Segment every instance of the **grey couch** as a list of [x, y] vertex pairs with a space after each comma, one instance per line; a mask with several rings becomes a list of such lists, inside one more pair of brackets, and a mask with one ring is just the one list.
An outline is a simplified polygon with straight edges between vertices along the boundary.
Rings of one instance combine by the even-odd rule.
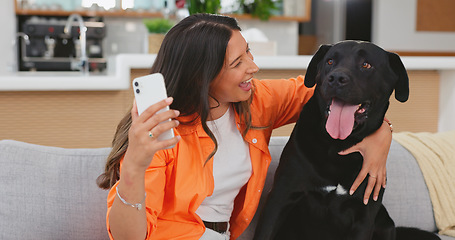
[[[70, 149], [42, 146], [9, 140], [0, 140], [0, 239], [19, 239], [23, 240], [32, 239], [108, 239], [105, 224], [106, 201], [107, 191], [97, 188], [95, 181], [96, 177], [102, 172], [106, 156], [109, 152], [110, 148], [88, 149]], [[388, 165], [388, 184], [384, 199], [384, 204], [397, 225], [418, 227], [430, 231], [436, 231], [432, 207], [428, 191], [419, 167], [410, 153], [397, 143], [393, 142], [389, 156]], [[268, 192], [281, 151], [287, 141], [287, 137], [273, 137], [269, 145], [273, 159], [269, 172], [264, 193]], [[256, 222], [255, 218], [250, 226], [240, 239], [251, 239]], [[440, 236], [445, 240], [455, 240], [455, 238]]]

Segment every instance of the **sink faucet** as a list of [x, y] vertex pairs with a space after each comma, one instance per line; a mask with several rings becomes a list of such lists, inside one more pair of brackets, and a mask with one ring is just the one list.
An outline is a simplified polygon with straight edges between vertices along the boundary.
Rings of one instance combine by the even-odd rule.
[[[10, 66], [10, 70], [13, 72], [14, 71], [19, 71], [19, 64], [18, 66], [19, 59], [24, 58], [25, 58], [26, 54], [26, 45], [30, 45], [31, 44], [30, 39], [28, 35], [22, 32], [17, 32], [16, 35], [18, 38], [13, 41], [13, 49], [21, 49], [21, 54], [19, 57], [19, 51], [16, 51], [15, 57], [16, 57], [14, 61]], [[21, 42], [21, 37], [24, 40], [22, 41]]]
[[21, 36], [24, 40], [26, 45], [30, 45], [30, 40], [28, 35], [22, 32], [19, 32], [15, 35], [20, 38]]
[[89, 69], [88, 60], [86, 52], [86, 35], [87, 29], [82, 18], [79, 14], [71, 14], [68, 18], [66, 24], [64, 28], [64, 32], [65, 34], [70, 36], [71, 34], [72, 23], [76, 20], [79, 24], [80, 34], [79, 38], [80, 42], [80, 52], [81, 50], [80, 60], [78, 68], [80, 69], [82, 73], [87, 74]]

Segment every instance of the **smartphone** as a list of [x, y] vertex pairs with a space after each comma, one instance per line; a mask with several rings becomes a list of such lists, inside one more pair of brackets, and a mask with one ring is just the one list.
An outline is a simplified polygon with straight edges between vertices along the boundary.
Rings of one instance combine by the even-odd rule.
[[[132, 83], [137, 107], [139, 116], [147, 109], [147, 108], [156, 103], [167, 98], [167, 94], [163, 74], [159, 73], [152, 74], [140, 77], [134, 79]], [[173, 129], [171, 129], [165, 132], [164, 132], [158, 136], [158, 140], [165, 140], [173, 138], [174, 134]], [[168, 106], [160, 110], [157, 113], [163, 112], [169, 110]], [[171, 119], [166, 120], [171, 122]], [[168, 148], [172, 148], [172, 146]]]

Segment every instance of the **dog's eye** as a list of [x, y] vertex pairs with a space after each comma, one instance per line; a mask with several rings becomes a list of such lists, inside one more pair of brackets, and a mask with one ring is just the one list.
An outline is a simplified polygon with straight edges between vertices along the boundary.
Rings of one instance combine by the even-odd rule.
[[328, 65], [333, 65], [334, 62], [333, 59], [329, 59], [327, 62]]
[[362, 65], [363, 68], [370, 69], [372, 67], [371, 64], [367, 63], [369, 62], [364, 62]]

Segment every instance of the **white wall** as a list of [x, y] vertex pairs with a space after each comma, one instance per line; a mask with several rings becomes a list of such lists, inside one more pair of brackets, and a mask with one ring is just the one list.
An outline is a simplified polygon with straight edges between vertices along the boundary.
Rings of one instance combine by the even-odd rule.
[[0, 38], [1, 53], [0, 58], [0, 74], [5, 73], [11, 72], [14, 67], [14, 70], [16, 66], [15, 57], [15, 46], [14, 46], [16, 26], [16, 20], [14, 10], [14, 1], [10, 0], [6, 0], [1, 2], [0, 9], [0, 14], [3, 24], [0, 24], [0, 32], [3, 34]]
[[105, 17], [104, 21], [106, 25], [106, 37], [103, 43], [106, 57], [122, 53], [148, 53], [148, 32], [143, 22], [142, 18], [131, 18]]
[[262, 31], [270, 41], [276, 41], [277, 45], [277, 55], [298, 55], [298, 23], [295, 21], [271, 21], [249, 20], [239, 20], [239, 24], [242, 30], [246, 30], [250, 28], [256, 28]]
[[388, 50], [399, 51], [415, 51], [446, 52], [455, 52], [455, 32], [426, 32], [416, 31], [416, 22], [417, 0], [373, 0], [373, 15], [372, 38], [373, 42]]

